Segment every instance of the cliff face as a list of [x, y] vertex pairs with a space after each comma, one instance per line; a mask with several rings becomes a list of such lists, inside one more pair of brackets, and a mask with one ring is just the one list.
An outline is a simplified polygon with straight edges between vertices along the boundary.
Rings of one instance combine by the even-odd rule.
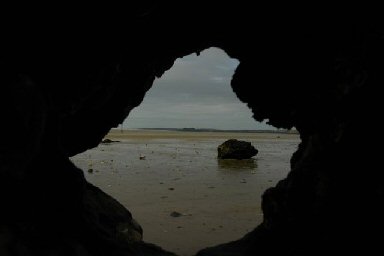
[[123, 121], [134, 107], [140, 104], [155, 78], [171, 67], [177, 58], [214, 46], [219, 47], [241, 62], [232, 78], [232, 87], [238, 97], [252, 109], [255, 120], [269, 119], [271, 124], [280, 128], [297, 127], [303, 141], [291, 160], [292, 169], [288, 177], [263, 194], [264, 222], [241, 240], [201, 251], [199, 255], [262, 255], [322, 255], [334, 252], [344, 253], [383, 251], [378, 235], [383, 228], [383, 174], [379, 169], [379, 152], [373, 148], [381, 143], [380, 134], [374, 134], [383, 106], [377, 89], [383, 84], [383, 29], [376, 20], [350, 19], [344, 14], [325, 12], [304, 14], [293, 6], [276, 8], [261, 6], [257, 9], [235, 3], [216, 5], [198, 2], [193, 5], [133, 5], [128, 8], [116, 8], [112, 11], [51, 13], [43, 15], [18, 10], [14, 17], [14, 26], [6, 32], [0, 60], [2, 101], [0, 110], [3, 118], [0, 132], [3, 136], [0, 148], [0, 200], [3, 206], [0, 215], [0, 255], [170, 255], [159, 248], [141, 241], [141, 229], [124, 207], [98, 189], [87, 183], [81, 171], [70, 162], [68, 157], [96, 146], [108, 131]]

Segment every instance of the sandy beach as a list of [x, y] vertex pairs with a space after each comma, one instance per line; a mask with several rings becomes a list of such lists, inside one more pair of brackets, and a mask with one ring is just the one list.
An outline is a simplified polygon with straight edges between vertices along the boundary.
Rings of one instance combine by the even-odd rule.
[[[300, 140], [298, 134], [262, 133], [196, 132], [145, 130], [113, 130], [105, 137], [120, 142], [104, 144], [71, 158], [76, 165], [84, 170], [87, 180], [115, 198], [127, 208], [144, 229], [144, 240], [155, 244], [181, 255], [193, 255], [202, 248], [238, 239], [254, 228], [262, 221], [261, 202], [261, 195], [266, 188], [273, 186], [289, 172], [289, 160]], [[217, 146], [229, 138], [249, 141], [260, 151], [252, 160], [217, 160]]]

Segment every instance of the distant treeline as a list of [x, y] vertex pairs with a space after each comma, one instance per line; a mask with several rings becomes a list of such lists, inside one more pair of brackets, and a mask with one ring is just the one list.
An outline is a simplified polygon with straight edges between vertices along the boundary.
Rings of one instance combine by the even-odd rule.
[[203, 128], [140, 128], [138, 129], [145, 130], [154, 130], [173, 131], [179, 131], [198, 132], [222, 132], [241, 133], [291, 133], [295, 134], [298, 133], [297, 130], [278, 129], [274, 130], [223, 130], [219, 129]]

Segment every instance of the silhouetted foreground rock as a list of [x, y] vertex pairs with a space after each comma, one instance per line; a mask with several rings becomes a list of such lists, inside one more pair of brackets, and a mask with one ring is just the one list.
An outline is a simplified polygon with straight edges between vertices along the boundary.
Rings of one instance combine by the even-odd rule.
[[229, 139], [222, 144], [218, 146], [218, 158], [223, 159], [248, 159], [254, 156], [258, 153], [258, 150], [253, 147], [250, 142], [242, 141], [234, 139]]

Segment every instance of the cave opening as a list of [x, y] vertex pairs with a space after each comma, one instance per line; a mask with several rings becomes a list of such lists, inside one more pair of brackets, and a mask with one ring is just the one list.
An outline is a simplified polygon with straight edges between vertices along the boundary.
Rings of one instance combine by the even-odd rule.
[[[237, 98], [230, 85], [230, 80], [238, 64], [237, 60], [229, 58], [223, 50], [216, 48], [209, 48], [198, 55], [194, 54], [176, 60], [174, 66], [160, 78], [156, 80], [140, 105], [132, 111], [121, 126], [111, 130], [106, 137], [118, 143], [102, 143], [96, 148], [87, 151], [72, 158], [75, 164], [85, 170], [87, 180], [115, 198], [127, 208], [144, 229], [144, 241], [156, 244], [179, 255], [192, 255], [203, 248], [239, 239], [262, 222], [261, 196], [267, 188], [273, 186], [287, 175], [290, 168], [289, 161], [300, 140], [296, 133], [278, 129], [263, 122], [258, 122], [253, 119], [251, 110]], [[226, 140], [232, 138], [250, 141], [259, 151], [258, 155], [249, 160], [217, 160], [217, 146]]]

